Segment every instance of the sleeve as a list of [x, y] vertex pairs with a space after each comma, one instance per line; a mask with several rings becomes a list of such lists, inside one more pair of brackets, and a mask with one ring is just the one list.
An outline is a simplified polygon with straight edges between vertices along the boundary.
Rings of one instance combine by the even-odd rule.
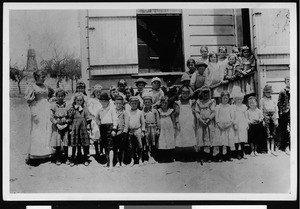
[[98, 110], [95, 117], [95, 120], [98, 125], [101, 124], [100, 111], [101, 110]]
[[262, 110], [258, 109], [259, 113], [259, 121], [262, 122], [264, 118]]
[[195, 116], [198, 121], [200, 118], [200, 109], [197, 101], [196, 100], [194, 107]]
[[113, 129], [117, 129], [118, 123], [118, 117], [116, 113], [117, 112], [113, 110], [115, 109], [113, 108], [110, 109], [112, 119], [113, 127]]
[[210, 116], [209, 117], [210, 121], [211, 120], [215, 117], [216, 113], [216, 111], [215, 113], [216, 105], [215, 100], [213, 100], [210, 106], [211, 112]]
[[156, 109], [155, 111], [155, 115], [157, 126], [160, 130], [160, 120], [159, 113]]
[[195, 89], [196, 76], [196, 72], [198, 71], [196, 71], [192, 74], [191, 78], [190, 83], [191, 88], [194, 89]]
[[50, 99], [54, 96], [55, 92], [54, 89], [53, 89], [49, 86], [47, 86], [48, 90], [48, 98]]
[[275, 112], [274, 118], [277, 119], [279, 118], [278, 111], [278, 107], [275, 101], [274, 100]]
[[34, 88], [32, 84], [29, 84], [26, 89], [24, 99], [25, 97], [25, 101], [26, 99], [28, 104], [29, 102], [29, 104], [35, 100], [35, 92]]
[[141, 126], [143, 132], [144, 130], [145, 132], [145, 121], [144, 116], [142, 111], [140, 111], [140, 119], [142, 127]]
[[220, 122], [219, 115], [219, 106], [218, 104], [215, 108], [215, 121], [216, 123]]
[[54, 116], [55, 114], [55, 105], [53, 104], [51, 104], [50, 109], [50, 121], [55, 125], [56, 125], [58, 121], [56, 120]]
[[128, 132], [129, 117], [128, 113], [126, 112], [128, 111], [125, 111], [124, 114], [125, 125], [124, 128], [124, 132]]
[[278, 98], [277, 107], [278, 105], [279, 114], [282, 114], [283, 110], [284, 96], [284, 94], [282, 90], [279, 94]]

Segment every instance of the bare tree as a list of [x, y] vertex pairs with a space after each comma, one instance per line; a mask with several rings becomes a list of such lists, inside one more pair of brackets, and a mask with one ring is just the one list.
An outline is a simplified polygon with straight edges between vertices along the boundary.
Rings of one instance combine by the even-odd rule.
[[17, 82], [19, 93], [20, 94], [22, 93], [21, 90], [20, 84], [21, 82], [26, 76], [24, 72], [25, 70], [25, 66], [21, 71], [19, 68], [16, 64], [13, 66], [10, 65], [10, 79], [16, 82]]

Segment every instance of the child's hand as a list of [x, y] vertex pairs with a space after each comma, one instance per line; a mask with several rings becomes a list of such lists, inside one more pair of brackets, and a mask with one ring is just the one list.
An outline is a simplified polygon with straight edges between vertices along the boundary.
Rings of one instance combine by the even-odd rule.
[[266, 125], [264, 120], [263, 123], [264, 128]]
[[142, 138], [145, 137], [145, 131], [141, 131], [143, 132], [141, 134]]
[[278, 121], [277, 118], [274, 122], [275, 126], [278, 127], [279, 123], [278, 125]]
[[116, 133], [115, 131], [112, 131], [111, 134], [113, 137], [117, 134]]
[[160, 133], [160, 129], [158, 127], [156, 130], [156, 135], [159, 135]]

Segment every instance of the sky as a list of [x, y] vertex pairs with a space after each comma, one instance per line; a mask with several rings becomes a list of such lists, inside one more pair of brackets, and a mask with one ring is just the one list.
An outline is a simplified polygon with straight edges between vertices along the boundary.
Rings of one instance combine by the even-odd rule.
[[79, 25], [78, 10], [10, 10], [9, 15], [9, 50], [11, 65], [15, 64], [21, 68], [26, 67], [27, 57], [27, 52], [30, 43], [32, 49], [35, 49], [36, 53], [36, 58], [39, 66], [42, 59], [47, 59], [51, 57], [55, 47], [60, 53], [74, 54], [74, 56], [79, 58], [80, 54], [80, 30]]

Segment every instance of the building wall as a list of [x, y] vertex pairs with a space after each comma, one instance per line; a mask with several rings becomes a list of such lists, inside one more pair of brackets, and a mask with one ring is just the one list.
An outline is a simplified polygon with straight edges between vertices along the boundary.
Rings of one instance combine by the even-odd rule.
[[289, 66], [290, 62], [290, 36], [289, 13], [289, 9], [252, 9], [250, 15], [251, 15], [252, 25], [253, 30], [252, 31], [253, 47], [255, 55], [257, 59], [258, 81], [258, 95], [260, 99], [262, 95], [263, 87], [267, 84], [271, 85], [273, 89], [273, 95], [277, 100], [279, 92], [285, 87], [284, 79], [290, 72]]

